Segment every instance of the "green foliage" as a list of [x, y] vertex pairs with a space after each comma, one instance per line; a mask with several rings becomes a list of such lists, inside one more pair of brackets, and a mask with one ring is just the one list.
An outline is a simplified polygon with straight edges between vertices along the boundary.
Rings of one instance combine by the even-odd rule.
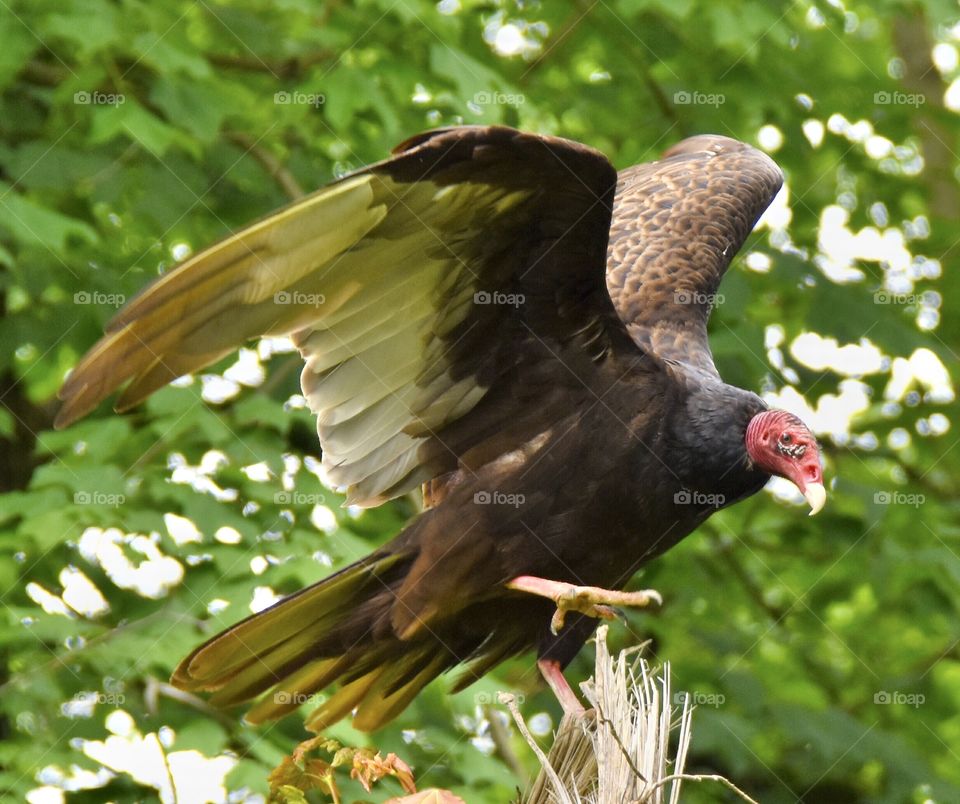
[[[283, 204], [298, 186], [308, 190], [383, 155], [404, 138], [429, 127], [460, 123], [503, 123], [578, 139], [607, 152], [620, 168], [650, 158], [686, 134], [712, 131], [755, 142], [763, 126], [789, 181], [789, 228], [756, 234], [749, 247], [772, 261], [767, 274], [736, 261], [712, 321], [713, 351], [726, 380], [761, 391], [794, 389], [822, 413], [852, 376], [802, 362], [787, 346], [807, 331], [854, 346], [866, 337], [886, 358], [859, 379], [872, 396], [846, 437], [825, 438], [831, 494], [826, 510], [813, 521], [765, 493], [721, 513], [635, 580], [664, 594], [663, 610], [630, 615], [629, 628], [612, 629], [623, 644], [650, 639], [654, 656], [672, 661], [675, 685], [699, 696], [689, 771], [724, 774], [760, 801], [960, 801], [960, 556], [956, 437], [957, 403], [915, 381], [892, 391], [891, 373], [920, 348], [952, 367], [960, 349], [957, 256], [956, 113], [943, 105], [943, 92], [956, 77], [955, 6], [941, 2], [830, 3], [747, 0], [612, 0], [603, 3], [367, 2], [128, 0], [11, 0], [0, 9], [0, 440], [0, 584], [4, 590], [0, 612], [0, 788], [9, 799], [100, 767], [90, 746], [126, 738], [175, 762], [231, 754], [228, 790], [267, 794], [267, 775], [306, 736], [297, 717], [256, 729], [165, 686], [174, 664], [203, 638], [249, 613], [251, 600], [294, 591], [365, 553], [397, 531], [416, 508], [409, 499], [363, 514], [345, 509], [308, 469], [318, 449], [310, 416], [296, 404], [298, 360], [283, 353], [266, 360], [267, 381], [218, 404], [202, 401], [200, 381], [167, 389], [123, 418], [105, 409], [61, 434], [51, 431], [57, 386], [121, 303], [182, 255]], [[560, 714], [526, 658], [509, 662], [471, 689], [452, 697], [434, 684], [390, 727], [370, 738], [341, 723], [329, 735], [344, 744], [395, 753], [412, 766], [420, 785], [452, 789], [471, 802], [509, 800], [519, 781], [489, 744], [486, 705], [499, 688], [525, 695], [524, 714]], [[884, 233], [881, 248], [852, 262], [861, 273], [842, 279], [821, 260], [829, 208], [846, 209], [848, 232]], [[153, 783], [118, 770], [84, 800], [142, 800]], [[106, 601], [96, 615], [73, 611], [76, 572], [81, 572]], [[498, 54], [491, 42], [508, 22], [525, 34], [527, 51], [514, 56]], [[531, 771], [535, 759], [514, 733], [511, 748]], [[948, 45], [941, 72], [929, 63], [935, 42]], [[707, 787], [690, 787], [689, 801], [717, 800]], [[582, 656], [568, 672], [584, 678], [592, 663]], [[764, 343], [780, 326], [784, 347]]]

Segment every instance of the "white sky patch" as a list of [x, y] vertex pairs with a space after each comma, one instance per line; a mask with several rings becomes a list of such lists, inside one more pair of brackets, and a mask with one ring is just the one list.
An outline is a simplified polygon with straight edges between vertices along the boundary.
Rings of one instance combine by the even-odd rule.
[[179, 547], [189, 543], [202, 542], [202, 535], [195, 524], [187, 518], [168, 512], [163, 515], [164, 523], [170, 536]]
[[933, 413], [928, 420], [932, 434], [939, 436], [944, 434], [949, 431], [951, 425], [949, 420], [943, 413]]
[[293, 491], [295, 488], [295, 479], [302, 466], [302, 461], [299, 456], [290, 453], [286, 453], [282, 456], [284, 468], [281, 477], [281, 485], [285, 491]]
[[955, 394], [949, 374], [937, 355], [929, 349], [921, 348], [914, 351], [909, 358], [896, 357], [891, 364], [891, 377], [884, 391], [884, 399], [895, 401], [902, 401], [910, 391], [918, 388], [923, 391], [927, 401], [939, 403], [948, 403], [953, 401]]
[[757, 228], [766, 227], [772, 230], [784, 229], [788, 227], [792, 219], [792, 212], [789, 206], [789, 188], [785, 182], [770, 205], [761, 216], [757, 224]]
[[193, 249], [188, 243], [181, 241], [171, 245], [170, 250], [170, 254], [176, 262], [180, 262], [184, 260], [193, 253]]
[[508, 23], [497, 30], [494, 36], [493, 46], [499, 55], [508, 56], [518, 55], [523, 51], [525, 44], [525, 38], [520, 28], [516, 24]]
[[809, 28], [814, 29], [818, 29], [824, 27], [826, 24], [826, 20], [822, 11], [815, 7], [809, 7], [806, 16], [806, 22]]
[[757, 134], [757, 140], [762, 149], [770, 153], [774, 153], [782, 147], [784, 140], [784, 136], [778, 127], [769, 124], [761, 127]]
[[61, 704], [61, 714], [71, 719], [80, 718], [90, 718], [94, 713], [98, 700], [98, 693], [95, 691], [80, 691], [71, 699]]
[[496, 11], [489, 19], [483, 31], [483, 39], [499, 56], [510, 57], [519, 55], [530, 60], [542, 51], [542, 42], [549, 33], [549, 29], [545, 22], [530, 22], [526, 20], [506, 20], [504, 11]]
[[255, 387], [262, 384], [266, 376], [264, 367], [260, 361], [257, 350], [242, 348], [239, 351], [237, 362], [224, 371], [223, 378], [248, 387]]
[[260, 483], [268, 482], [272, 479], [273, 475], [268, 465], [264, 462], [261, 462], [241, 467], [241, 471], [252, 481]]
[[205, 374], [200, 377], [202, 386], [201, 396], [204, 401], [214, 404], [221, 404], [235, 397], [240, 392], [240, 385], [219, 375], [213, 375]]
[[266, 557], [262, 555], [258, 555], [251, 559], [249, 563], [250, 569], [253, 574], [257, 576], [262, 575], [269, 567], [269, 562]]
[[951, 82], [944, 94], [944, 104], [949, 111], [960, 112], [960, 76]]
[[54, 802], [65, 802], [64, 791], [70, 792], [102, 788], [115, 778], [115, 774], [103, 766], [94, 772], [72, 763], [68, 773], [56, 765], [47, 765], [37, 773], [36, 778], [43, 786], [27, 793], [26, 800], [32, 804], [54, 804]]
[[65, 800], [64, 791], [60, 788], [48, 785], [45, 785], [34, 789], [27, 792], [25, 798], [28, 804], [64, 804]]
[[334, 533], [338, 527], [336, 516], [330, 508], [324, 505], [313, 505], [310, 516], [310, 520], [314, 527], [328, 535]]
[[167, 760], [177, 793], [175, 800], [178, 804], [188, 804], [192, 802], [221, 801], [227, 800], [227, 792], [225, 788], [225, 778], [237, 763], [237, 758], [226, 755], [209, 758], [195, 750], [173, 751], [167, 755]]
[[429, 103], [433, 100], [433, 95], [424, 85], [419, 82], [415, 84], [413, 95], [411, 97], [411, 102], [415, 104], [421, 105]]
[[249, 606], [250, 612], [257, 613], [269, 607], [280, 600], [281, 596], [276, 593], [270, 586], [259, 586], [254, 589], [252, 598]]
[[957, 69], [960, 60], [956, 46], [948, 43], [937, 43], [932, 50], [932, 60], [939, 71], [944, 74], [952, 72]]
[[182, 485], [189, 485], [197, 492], [209, 495], [221, 502], [229, 502], [237, 499], [238, 493], [237, 489], [231, 488], [222, 488], [210, 477], [218, 471], [229, 464], [229, 459], [221, 450], [209, 450], [202, 457], [199, 465], [195, 466], [190, 465], [181, 453], [171, 453], [168, 459], [168, 466], [171, 470], [170, 481], [175, 484]]
[[306, 398], [301, 394], [292, 394], [284, 404], [284, 411], [307, 409], [308, 405]]
[[214, 449], [204, 452], [197, 470], [200, 474], [207, 475], [212, 475], [229, 465], [229, 459], [225, 453], [220, 450]]
[[242, 540], [242, 536], [239, 531], [232, 527], [228, 526], [222, 526], [215, 532], [214, 536], [215, 540], [221, 543], [230, 545], [239, 544]]
[[[893, 276], [906, 276], [913, 258], [906, 246], [903, 231], [894, 227], [882, 229], [869, 225], [854, 233], [848, 226], [850, 212], [838, 205], [827, 205], [821, 212], [818, 240], [819, 254], [815, 263], [830, 280], [840, 283], [863, 280], [864, 272], [853, 266], [857, 260], [882, 263], [887, 271], [887, 285]], [[898, 292], [908, 292], [912, 284], [906, 288], [889, 288]]]
[[304, 456], [303, 463], [304, 468], [309, 472], [315, 475], [318, 479], [322, 479], [322, 466], [321, 461], [314, 457], [309, 455]]
[[545, 737], [552, 732], [552, 720], [549, 714], [545, 712], [539, 712], [529, 719], [528, 724], [531, 732], [536, 736]]
[[859, 120], [855, 122], [850, 122], [843, 114], [835, 113], [828, 118], [827, 127], [831, 132], [844, 136], [848, 141], [863, 144], [874, 132], [872, 124], [866, 120]]
[[845, 436], [849, 434], [852, 419], [868, 410], [871, 399], [869, 386], [858, 381], [849, 379], [840, 381], [838, 394], [828, 393], [818, 397], [813, 423], [815, 432], [821, 432], [836, 436]]
[[230, 605], [230, 601], [220, 598], [213, 598], [207, 605], [207, 611], [209, 614], [214, 616], [219, 614], [226, 610]]
[[814, 332], [805, 332], [795, 337], [790, 346], [790, 353], [795, 360], [815, 371], [831, 370], [836, 373], [852, 377], [876, 373], [884, 370], [886, 364], [884, 356], [877, 346], [865, 338], [861, 338], [858, 344], [846, 344], [841, 347], [835, 338], [822, 336]]
[[838, 392], [825, 394], [818, 398], [815, 406], [811, 406], [797, 390], [791, 386], [786, 386], [778, 392], [770, 392], [764, 395], [764, 400], [772, 407], [787, 410], [800, 418], [816, 435], [828, 435], [843, 438], [849, 437], [851, 420], [857, 415], [867, 410], [870, 403], [869, 388], [866, 384], [850, 379], [840, 381]]
[[288, 354], [298, 351], [290, 338], [286, 336], [277, 336], [275, 337], [265, 337], [260, 340], [257, 345], [257, 353], [261, 361], [266, 361], [276, 354]]
[[109, 605], [100, 591], [88, 577], [79, 569], [72, 567], [66, 567], [59, 573], [59, 580], [63, 588], [62, 599], [69, 607], [82, 616], [90, 618], [100, 616], [109, 611]]
[[814, 119], [809, 119], [804, 121], [801, 128], [804, 135], [813, 148], [819, 148], [823, 141], [825, 133], [825, 126], [820, 120]]
[[53, 594], [40, 584], [35, 582], [31, 582], [26, 585], [26, 592], [29, 597], [43, 609], [43, 611], [49, 614], [56, 614], [71, 618], [75, 618], [75, 614], [64, 602], [59, 596]]
[[[157, 545], [159, 534], [153, 534], [149, 537], [135, 534], [128, 536], [118, 529], [112, 528], [105, 530], [91, 526], [84, 531], [78, 545], [78, 551], [86, 560], [99, 565], [112, 582], [121, 588], [132, 590], [145, 597], [153, 599], [161, 598], [184, 579], [184, 570], [179, 561], [162, 553]], [[124, 547], [145, 557], [143, 561], [135, 562], [125, 552]]]
[[162, 804], [182, 804], [226, 800], [225, 777], [236, 764], [236, 758], [226, 755], [209, 758], [194, 750], [167, 752], [164, 745], [172, 743], [173, 733], [169, 732], [169, 739], [161, 740], [156, 732], [142, 736], [131, 716], [122, 710], [115, 710], [106, 719], [107, 730], [113, 732], [103, 740], [80, 740], [80, 751], [114, 773], [129, 775], [138, 784], [155, 789]]
[[865, 141], [865, 152], [871, 159], [878, 160], [890, 156], [894, 150], [894, 143], [890, 140], [884, 137], [877, 135], [872, 135]]
[[745, 261], [746, 266], [751, 270], [758, 273], [768, 273], [771, 269], [773, 264], [771, 259], [768, 255], [761, 252], [753, 251], [746, 256]]
[[908, 446], [911, 442], [911, 434], [905, 429], [900, 427], [892, 429], [888, 435], [888, 444], [893, 449], [902, 449]]
[[768, 349], [776, 348], [782, 345], [785, 339], [785, 331], [783, 327], [777, 323], [773, 325], [769, 325], [765, 328], [764, 339], [764, 346]]
[[798, 506], [807, 505], [803, 496], [792, 482], [784, 478], [773, 475], [764, 488], [769, 493], [777, 500]]
[[207, 494], [219, 501], [224, 502], [235, 501], [238, 496], [238, 491], [232, 488], [228, 489], [222, 488], [214, 481], [208, 477], [197, 473], [193, 467], [180, 467], [172, 472], [170, 479], [172, 483], [180, 485], [190, 485], [196, 492]]

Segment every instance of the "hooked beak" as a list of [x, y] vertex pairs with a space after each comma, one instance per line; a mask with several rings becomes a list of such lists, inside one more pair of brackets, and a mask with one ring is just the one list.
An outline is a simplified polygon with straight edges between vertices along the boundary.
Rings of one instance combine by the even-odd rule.
[[826, 500], [826, 491], [824, 485], [818, 482], [807, 483], [802, 493], [810, 506], [809, 516], [815, 515], [824, 507]]

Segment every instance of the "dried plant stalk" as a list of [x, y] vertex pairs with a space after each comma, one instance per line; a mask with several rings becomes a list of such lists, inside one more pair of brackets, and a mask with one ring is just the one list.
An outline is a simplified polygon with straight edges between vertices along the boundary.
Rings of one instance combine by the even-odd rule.
[[[737, 794], [744, 802], [758, 803], [722, 776], [684, 774], [684, 769], [690, 745], [693, 708], [685, 695], [682, 705], [673, 705], [669, 662], [656, 671], [632, 649], [611, 657], [606, 643], [607, 627], [599, 628], [596, 638], [595, 676], [582, 687], [592, 708], [582, 717], [564, 716], [548, 755], [543, 752], [530, 733], [512, 696], [504, 695], [500, 699], [508, 705], [520, 731], [540, 761], [541, 771], [521, 800], [525, 804], [678, 804], [683, 782], [716, 781]], [[671, 756], [670, 743], [672, 732], [677, 731], [676, 752]]]

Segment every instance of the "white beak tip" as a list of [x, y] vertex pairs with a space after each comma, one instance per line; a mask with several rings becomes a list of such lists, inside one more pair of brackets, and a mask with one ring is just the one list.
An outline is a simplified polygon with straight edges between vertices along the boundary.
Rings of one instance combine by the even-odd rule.
[[808, 516], [812, 516], [818, 513], [825, 505], [827, 495], [823, 484], [819, 483], [810, 483], [805, 487], [804, 495], [811, 509]]

